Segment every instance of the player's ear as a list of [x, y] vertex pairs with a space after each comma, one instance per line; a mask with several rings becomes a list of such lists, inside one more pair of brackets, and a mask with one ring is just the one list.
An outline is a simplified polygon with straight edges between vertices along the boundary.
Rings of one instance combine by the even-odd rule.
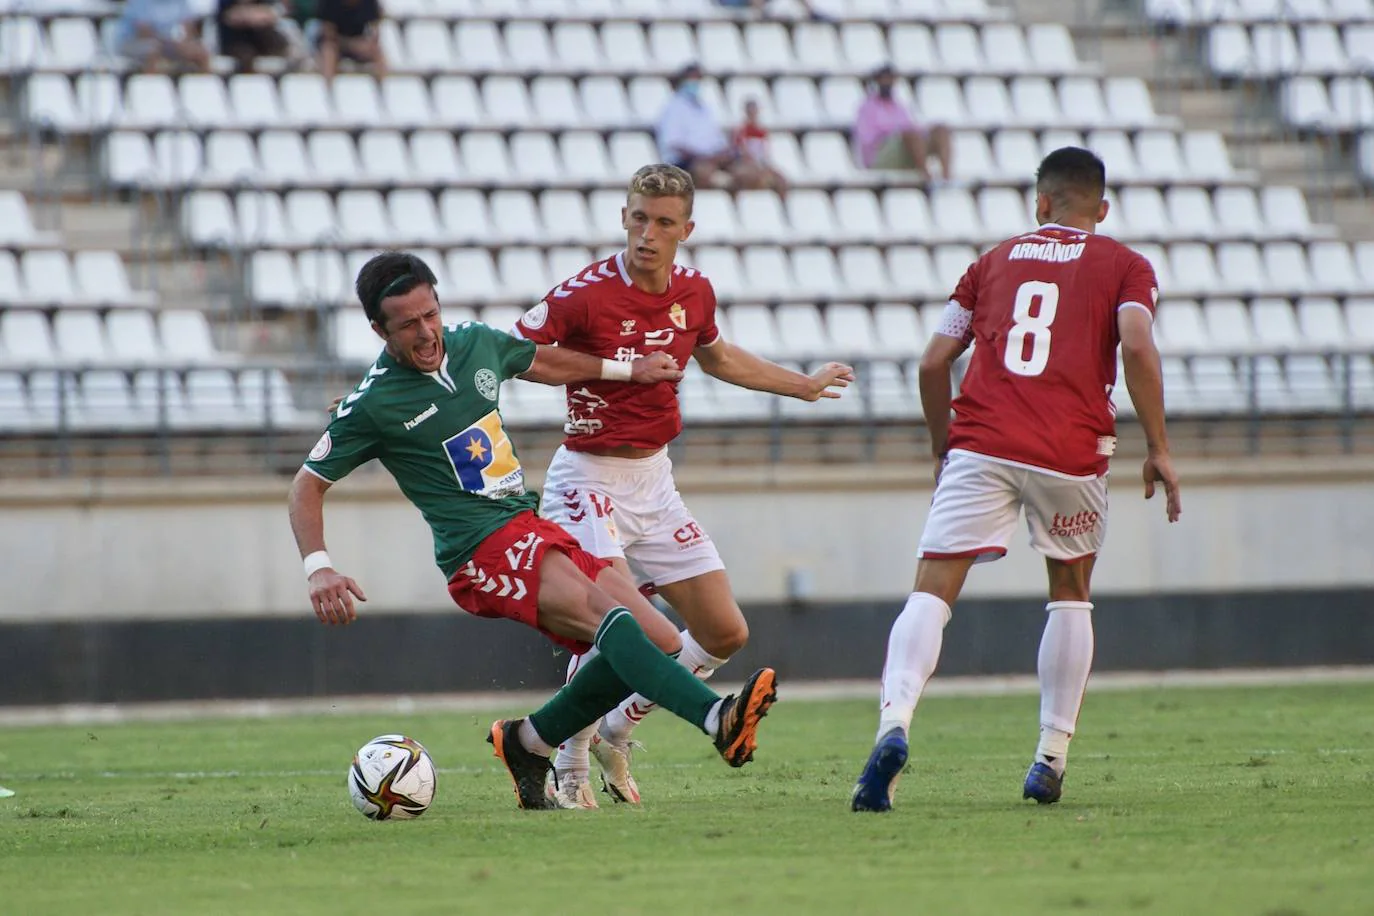
[[1108, 200], [1104, 198], [1100, 204], [1096, 222], [1100, 224], [1104, 222], [1106, 219], [1110, 209], [1110, 205]]
[[684, 226], [683, 232], [679, 241], [686, 241], [691, 235], [694, 230], [695, 226], [694, 220], [688, 219]]
[[630, 228], [628, 220], [628, 207], [622, 207], [621, 210], [622, 228], [627, 230]]
[[378, 336], [384, 340], [388, 337], [381, 323], [375, 320], [370, 323], [371, 328]]
[[1051, 222], [1052, 204], [1050, 195], [1043, 193], [1037, 193], [1036, 198], [1036, 203], [1035, 214], [1037, 222], [1041, 224]]

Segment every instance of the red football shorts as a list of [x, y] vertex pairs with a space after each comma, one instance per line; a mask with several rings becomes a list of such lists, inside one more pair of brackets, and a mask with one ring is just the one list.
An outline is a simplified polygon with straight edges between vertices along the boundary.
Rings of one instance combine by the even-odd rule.
[[468, 562], [449, 580], [448, 593], [459, 607], [475, 616], [514, 620], [538, 630], [554, 642], [578, 654], [585, 653], [591, 644], [550, 633], [538, 625], [539, 568], [546, 552], [551, 549], [564, 553], [593, 582], [611, 563], [586, 552], [574, 538], [557, 525], [528, 511], [516, 516], [483, 540]]

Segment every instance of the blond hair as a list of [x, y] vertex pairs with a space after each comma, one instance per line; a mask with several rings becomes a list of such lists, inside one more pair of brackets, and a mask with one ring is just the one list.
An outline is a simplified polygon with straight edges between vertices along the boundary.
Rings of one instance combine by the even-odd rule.
[[693, 180], [690, 173], [674, 165], [663, 163], [657, 163], [642, 167], [635, 172], [630, 181], [627, 196], [640, 195], [653, 198], [670, 197], [681, 198], [685, 203], [688, 216], [692, 213], [695, 189]]

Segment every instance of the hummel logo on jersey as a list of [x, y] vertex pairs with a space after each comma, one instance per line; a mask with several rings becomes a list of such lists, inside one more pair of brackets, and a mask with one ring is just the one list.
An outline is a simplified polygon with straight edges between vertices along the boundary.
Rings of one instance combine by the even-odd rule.
[[636, 322], [634, 319], [626, 319], [621, 322], [622, 328], [621, 326], [620, 336], [626, 336], [634, 334]]
[[432, 402], [429, 407], [413, 418], [404, 422], [404, 429], [411, 430], [433, 416], [438, 412], [437, 406]]
[[651, 346], [667, 346], [674, 340], [674, 332], [670, 329], [662, 329], [660, 330], [645, 331], [644, 343], [646, 347]]

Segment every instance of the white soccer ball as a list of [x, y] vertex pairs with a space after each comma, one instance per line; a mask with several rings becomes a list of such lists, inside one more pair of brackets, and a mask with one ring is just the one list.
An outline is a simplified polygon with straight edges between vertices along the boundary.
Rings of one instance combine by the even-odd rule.
[[398, 734], [389, 734], [374, 738], [357, 751], [348, 775], [349, 794], [355, 807], [367, 817], [376, 820], [415, 818], [424, 813], [433, 801], [436, 788], [436, 772], [432, 759], [424, 747], [412, 738]]

